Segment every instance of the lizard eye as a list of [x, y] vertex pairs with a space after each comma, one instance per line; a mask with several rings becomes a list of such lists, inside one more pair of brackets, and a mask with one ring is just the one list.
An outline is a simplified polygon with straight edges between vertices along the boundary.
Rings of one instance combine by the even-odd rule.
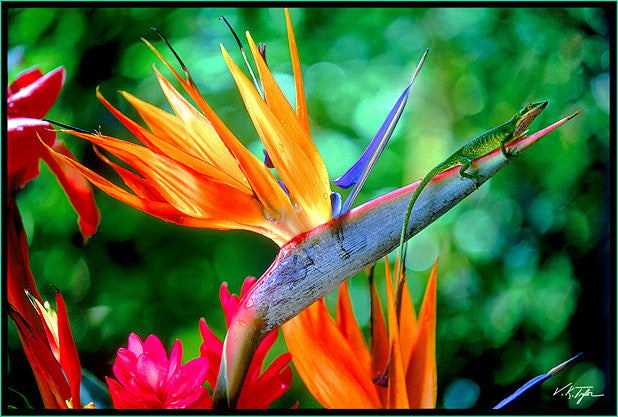
[[530, 110], [532, 106], [531, 105], [527, 105], [526, 108], [528, 110]]

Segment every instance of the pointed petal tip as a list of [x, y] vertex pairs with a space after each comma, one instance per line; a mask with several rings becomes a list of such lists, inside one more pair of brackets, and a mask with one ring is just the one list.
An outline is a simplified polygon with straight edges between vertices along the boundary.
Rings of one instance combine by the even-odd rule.
[[427, 48], [421, 58], [419, 62], [411, 80], [409, 86], [411, 86], [414, 82], [424, 63], [426, 57], [429, 51], [429, 49]]
[[342, 213], [350, 210], [355, 199], [369, 174], [390, 138], [397, 124], [407, 102], [409, 91], [416, 75], [420, 69], [419, 65], [410, 84], [405, 88], [376, 134], [361, 156], [348, 171], [338, 178], [334, 180], [334, 184], [341, 188], [346, 189], [355, 184], [356, 186], [349, 195], [343, 205]]
[[553, 376], [564, 368], [569, 364], [577, 359], [584, 354], [581, 351], [580, 353], [569, 359], [556, 366], [546, 373]]
[[556, 129], [570, 120], [574, 117], [579, 114], [580, 110], [578, 110], [570, 116], [565, 117], [546, 127], [530, 135], [521, 137], [507, 144], [508, 151], [514, 155], [518, 155], [520, 154], [531, 146], [544, 136]]

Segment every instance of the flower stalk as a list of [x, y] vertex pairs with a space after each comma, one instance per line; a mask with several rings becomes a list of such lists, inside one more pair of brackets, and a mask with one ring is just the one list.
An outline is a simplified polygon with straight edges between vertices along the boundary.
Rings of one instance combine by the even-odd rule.
[[[241, 299], [234, 319], [230, 324], [224, 347], [223, 357], [213, 399], [213, 408], [234, 408], [247, 367], [256, 347], [266, 334], [286, 322], [349, 278], [366, 268], [398, 247], [404, 216], [410, 199], [419, 181], [373, 200], [307, 232], [299, 235], [282, 247], [275, 261], [247, 295]], [[406, 241], [433, 222], [466, 197], [476, 190], [474, 182], [459, 175], [459, 167], [455, 167], [437, 176], [428, 184], [416, 203], [405, 232]], [[478, 187], [510, 163], [498, 148], [473, 162], [471, 169], [479, 176]], [[506, 144], [507, 150], [516, 157], [548, 133], [565, 123], [580, 112], [576, 112], [537, 132]]]

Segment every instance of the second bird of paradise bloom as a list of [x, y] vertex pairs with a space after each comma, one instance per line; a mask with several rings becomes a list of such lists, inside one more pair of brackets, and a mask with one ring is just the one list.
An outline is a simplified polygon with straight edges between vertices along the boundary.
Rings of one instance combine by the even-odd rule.
[[436, 314], [436, 289], [437, 261], [432, 270], [417, 320], [406, 282], [399, 276], [397, 280], [399, 291], [395, 291], [387, 257], [386, 268], [387, 319], [385, 323], [376, 284], [370, 272], [370, 290], [371, 310], [370, 317], [371, 341], [368, 347], [352, 310], [347, 281], [340, 286], [336, 310], [336, 321], [330, 315], [322, 298], [283, 326], [285, 339], [299, 373], [312, 395], [326, 408], [434, 408], [436, 403], [437, 377], [435, 348]]

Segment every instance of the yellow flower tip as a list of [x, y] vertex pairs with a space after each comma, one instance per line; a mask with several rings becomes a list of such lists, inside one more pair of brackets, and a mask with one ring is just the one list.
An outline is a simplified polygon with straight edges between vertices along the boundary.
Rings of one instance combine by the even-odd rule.
[[225, 47], [221, 42], [220, 45], [221, 51], [227, 63], [228, 59], [232, 59], [231, 58], [228, 53]]
[[100, 90], [100, 88], [99, 84], [96, 88], [96, 96], [99, 100], [105, 104], [109, 104], [109, 103], [104, 97]]
[[48, 340], [54, 356], [59, 360], [59, 339], [58, 320], [57, 313], [51, 307], [50, 303], [46, 300], [42, 305], [39, 300], [26, 290], [24, 290], [30, 302], [37, 312], [39, 316], [43, 321], [48, 333]]
[[165, 62], [164, 58], [162, 56], [159, 52], [149, 41], [144, 38], [140, 38], [155, 54], [160, 59]]

